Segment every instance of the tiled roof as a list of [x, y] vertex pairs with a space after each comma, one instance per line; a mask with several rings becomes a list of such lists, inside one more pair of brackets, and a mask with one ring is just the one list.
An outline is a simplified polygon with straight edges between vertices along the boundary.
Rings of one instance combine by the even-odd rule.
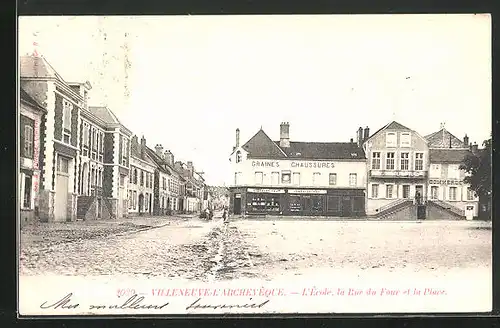
[[319, 160], [331, 160], [354, 159], [364, 160], [365, 156], [362, 148], [358, 147], [356, 143], [324, 142], [290, 142], [290, 147], [279, 147], [280, 142], [271, 140], [261, 128], [242, 148], [248, 152], [248, 158], [261, 159], [283, 159], [287, 158], [296, 159]]
[[[363, 149], [353, 142], [290, 142], [290, 147], [286, 148], [280, 147], [286, 154], [288, 158], [299, 159], [306, 159], [310, 160], [319, 159], [333, 160], [354, 159], [365, 160], [365, 155]], [[279, 140], [274, 142], [279, 146]]]
[[39, 110], [46, 113], [47, 112], [46, 108], [45, 108], [40, 104], [32, 97], [22, 88], [20, 90], [20, 100], [23, 101], [35, 109]]
[[96, 116], [105, 122], [109, 124], [120, 124], [120, 122], [116, 116], [111, 110], [106, 107], [102, 106], [89, 106], [89, 111]]
[[56, 78], [62, 81], [64, 81], [62, 78], [48, 62], [44, 57], [26, 56], [20, 56], [20, 78]]
[[469, 145], [464, 145], [463, 141], [458, 138], [443, 128], [443, 129], [428, 135], [424, 137], [428, 142], [428, 146], [431, 148], [450, 148], [450, 142], [451, 144], [451, 148], [467, 148]]
[[151, 158], [151, 160], [155, 163], [159, 170], [166, 173], [170, 175], [171, 173], [172, 172], [168, 169], [166, 164], [151, 148], [147, 147], [146, 146], [147, 156]]
[[472, 155], [472, 151], [465, 149], [441, 149], [429, 149], [430, 157], [430, 163], [461, 163], [467, 155]]

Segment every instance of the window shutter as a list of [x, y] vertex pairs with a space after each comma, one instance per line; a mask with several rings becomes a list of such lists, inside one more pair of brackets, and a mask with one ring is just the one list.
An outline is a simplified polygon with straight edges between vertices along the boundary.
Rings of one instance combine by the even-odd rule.
[[22, 156], [26, 155], [24, 153], [24, 149], [25, 131], [25, 127], [27, 123], [27, 121], [25, 117], [21, 115], [20, 118], [20, 155]]

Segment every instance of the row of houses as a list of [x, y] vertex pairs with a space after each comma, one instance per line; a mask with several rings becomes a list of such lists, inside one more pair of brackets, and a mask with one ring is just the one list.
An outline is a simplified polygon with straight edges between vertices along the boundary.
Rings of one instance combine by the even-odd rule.
[[347, 142], [296, 142], [290, 140], [290, 126], [287, 121], [280, 124], [280, 139], [276, 141], [271, 138], [261, 129], [244, 144], [240, 144], [240, 130], [236, 129], [236, 141], [229, 159], [232, 165], [233, 182], [230, 187], [230, 211], [237, 215], [284, 215], [350, 217], [371, 216], [381, 218], [403, 219], [416, 216], [415, 203], [417, 199], [427, 204], [427, 216], [434, 218], [463, 218], [467, 215], [477, 216], [480, 210], [478, 197], [464, 181], [466, 173], [459, 167], [465, 157], [478, 151], [478, 146], [469, 142], [469, 138], [465, 135], [462, 141], [443, 127], [426, 137], [394, 120], [370, 135], [370, 128], [358, 128], [355, 141], [353, 137]]
[[119, 218], [131, 215], [162, 215], [179, 212], [197, 212], [209, 206], [209, 197], [202, 171], [197, 173], [192, 162], [175, 161], [173, 153], [159, 145], [149, 148], [143, 135], [140, 140], [130, 129], [123, 125], [113, 111], [106, 107], [88, 105], [88, 95], [92, 87], [89, 82], [73, 83], [64, 80], [43, 56], [21, 56], [20, 61], [20, 157], [20, 195], [21, 223], [35, 220], [48, 221], [70, 221], [80, 219]]

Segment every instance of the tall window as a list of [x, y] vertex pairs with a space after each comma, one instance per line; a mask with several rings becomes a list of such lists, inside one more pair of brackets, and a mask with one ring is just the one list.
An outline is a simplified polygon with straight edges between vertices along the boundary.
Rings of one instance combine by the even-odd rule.
[[415, 153], [415, 170], [423, 170], [423, 153]]
[[373, 152], [372, 155], [372, 169], [380, 169], [381, 161], [381, 153], [379, 152]]
[[100, 145], [99, 150], [101, 153], [104, 152], [104, 133], [101, 132], [100, 135]]
[[431, 199], [435, 200], [438, 199], [439, 195], [438, 196], [439, 188], [438, 186], [431, 186]]
[[126, 166], [127, 162], [127, 156], [128, 144], [128, 140], [124, 138], [123, 137], [122, 144], [122, 153], [121, 151], [122, 157], [122, 163], [120, 163], [124, 166]]
[[[235, 185], [239, 185], [240, 183], [240, 174], [242, 173], [238, 172], [235, 172]], [[177, 188], [176, 189], [178, 192]]]
[[23, 207], [26, 208], [31, 208], [31, 199], [32, 181], [32, 177], [29, 175], [25, 175], [24, 188], [24, 192]]
[[144, 171], [141, 170], [140, 179], [140, 185], [143, 186], [144, 186]]
[[125, 183], [125, 175], [120, 175], [120, 187], [124, 187]]
[[350, 173], [349, 176], [349, 186], [356, 186], [357, 184], [357, 174], [355, 173]]
[[242, 158], [241, 153], [240, 151], [237, 151], [236, 156], [236, 163], [237, 163], [241, 162]]
[[395, 132], [387, 132], [386, 137], [386, 147], [396, 147], [397, 143], [397, 139], [396, 134]]
[[406, 132], [405, 133], [401, 133], [401, 139], [400, 146], [403, 147], [410, 147], [411, 145], [411, 138], [410, 133]]
[[409, 153], [401, 153], [401, 165], [400, 169], [403, 170], [409, 170]]
[[410, 197], [410, 186], [408, 185], [403, 185], [403, 195], [402, 195], [405, 199]]
[[378, 184], [372, 184], [372, 198], [378, 198], [379, 186]]
[[58, 172], [63, 173], [68, 173], [69, 171], [69, 161], [67, 158], [60, 156], [58, 156], [58, 163], [57, 168]]
[[393, 198], [393, 185], [386, 185], [386, 198], [390, 199]]
[[291, 172], [289, 171], [282, 171], [281, 178], [281, 182], [284, 184], [290, 184], [291, 182]]
[[271, 185], [278, 185], [279, 183], [279, 172], [272, 172], [271, 175]]
[[68, 143], [70, 142], [71, 130], [71, 113], [73, 108], [73, 104], [68, 101], [64, 99], [63, 102], [63, 142]]
[[329, 176], [329, 185], [336, 185], [337, 183], [337, 174], [335, 173], [330, 173]]
[[316, 186], [320, 184], [320, 178], [321, 174], [317, 172], [313, 173], [313, 185]]
[[455, 201], [457, 198], [457, 187], [450, 187], [449, 190], [449, 200]]
[[33, 127], [29, 125], [25, 125], [24, 128], [24, 151], [23, 156], [29, 158], [33, 158], [33, 148], [34, 138], [33, 131]]
[[473, 190], [469, 189], [467, 189], [467, 200], [472, 201], [470, 200], [474, 200], [475, 196], [475, 194]]
[[386, 155], [386, 169], [389, 170], [394, 170], [395, 153], [393, 152], [388, 152]]
[[89, 134], [88, 125], [86, 124], [84, 124], [83, 133], [83, 144], [84, 146], [88, 146], [89, 142]]
[[296, 185], [300, 185], [300, 173], [298, 172], [294, 172], [293, 175], [293, 184]]
[[255, 184], [259, 185], [263, 183], [263, 172], [255, 172]]

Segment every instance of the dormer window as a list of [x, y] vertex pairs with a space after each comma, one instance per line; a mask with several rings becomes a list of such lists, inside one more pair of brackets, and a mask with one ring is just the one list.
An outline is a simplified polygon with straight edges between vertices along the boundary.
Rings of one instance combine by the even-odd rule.
[[236, 163], [237, 163], [241, 162], [242, 158], [241, 152], [239, 151], [237, 151], [236, 156]]

